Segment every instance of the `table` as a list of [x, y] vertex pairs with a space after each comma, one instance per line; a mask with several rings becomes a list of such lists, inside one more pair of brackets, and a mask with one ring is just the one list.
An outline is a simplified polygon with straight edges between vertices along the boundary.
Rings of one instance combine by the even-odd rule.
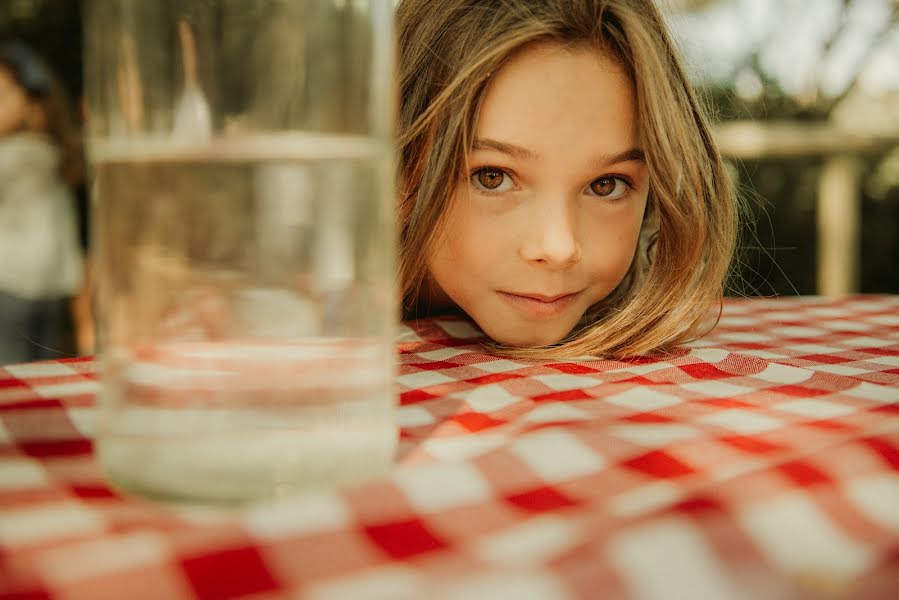
[[479, 346], [480, 334], [464, 319], [436, 319], [406, 324], [398, 335], [401, 442], [397, 469], [390, 476], [335, 490], [323, 490], [230, 513], [169, 510], [120, 496], [105, 485], [92, 455], [91, 431], [98, 380], [91, 358], [8, 366], [0, 371], [0, 598], [290, 598], [313, 599], [742, 598], [899, 598], [899, 296], [858, 296], [840, 299], [806, 298], [728, 300], [719, 326], [707, 337], [659, 357], [628, 360], [526, 361], [492, 357]]

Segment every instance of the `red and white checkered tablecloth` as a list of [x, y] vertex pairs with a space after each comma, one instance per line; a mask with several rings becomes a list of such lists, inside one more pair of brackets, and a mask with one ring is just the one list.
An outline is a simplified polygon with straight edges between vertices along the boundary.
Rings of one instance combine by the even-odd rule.
[[815, 298], [737, 300], [728, 302], [719, 327], [707, 337], [663, 357], [626, 361], [521, 361], [485, 354], [471, 325], [462, 320], [431, 320], [404, 326], [398, 340], [401, 443], [398, 465], [391, 476], [336, 490], [311, 492], [277, 504], [257, 505], [232, 513], [178, 512], [119, 496], [105, 485], [92, 454], [91, 433], [97, 378], [92, 360], [33, 363], [0, 368], [0, 598], [295, 599], [544, 599], [596, 598], [689, 599], [899, 598], [899, 296], [868, 296], [836, 300]]

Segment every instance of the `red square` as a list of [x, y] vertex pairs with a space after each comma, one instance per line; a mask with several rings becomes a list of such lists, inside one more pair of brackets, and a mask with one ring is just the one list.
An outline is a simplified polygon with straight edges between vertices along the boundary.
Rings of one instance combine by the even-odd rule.
[[523, 377], [523, 375], [506, 373], [494, 373], [465, 380], [468, 381], [466, 382], [482, 385], [501, 382], [513, 379], [519, 379]]
[[583, 374], [596, 373], [598, 370], [576, 363], [557, 363], [553, 364], [548, 364], [544, 366], [569, 374]]
[[537, 402], [548, 401], [575, 401], [580, 400], [591, 399], [594, 397], [579, 389], [573, 389], [569, 390], [547, 393], [532, 397], [533, 400]]
[[696, 496], [685, 500], [676, 504], [673, 508], [678, 511], [693, 514], [711, 512], [723, 512], [724, 509], [718, 500], [705, 496]]
[[803, 487], [807, 487], [823, 483], [831, 483], [831, 478], [819, 469], [801, 461], [794, 461], [777, 466], [777, 469], [798, 485]]
[[861, 440], [878, 454], [886, 463], [890, 465], [893, 470], [899, 471], [899, 448], [884, 440], [874, 437]]
[[27, 383], [21, 380], [14, 378], [0, 378], [0, 389], [4, 388], [23, 387], [27, 387]]
[[505, 499], [510, 503], [520, 508], [535, 512], [542, 512], [566, 507], [578, 504], [553, 488], [549, 487], [542, 487], [525, 492], [508, 496]]
[[400, 396], [400, 404], [404, 405], [412, 404], [439, 397], [435, 394], [433, 394], [420, 389], [416, 389], [401, 393]]
[[811, 355], [806, 355], [798, 357], [797, 358], [810, 361], [819, 364], [836, 364], [848, 362], [851, 360], [841, 356], [838, 354], [813, 354]]
[[483, 413], [469, 412], [454, 415], [452, 419], [470, 432], [475, 432], [505, 424], [508, 421], [498, 420], [493, 418]]
[[694, 363], [696, 364], [679, 365], [680, 369], [687, 374], [697, 379], [704, 380], [710, 380], [735, 377], [734, 375], [721, 370], [709, 363]]
[[197, 596], [206, 600], [222, 600], [278, 590], [279, 586], [270, 573], [257, 549], [250, 547], [224, 550], [215, 554], [194, 557], [182, 560], [181, 565]]
[[619, 420], [635, 423], [669, 423], [674, 422], [674, 419], [657, 413], [647, 412], [640, 412], [620, 418]]
[[656, 450], [646, 453], [624, 462], [623, 465], [658, 478], [676, 478], [690, 475], [696, 472], [693, 468], [674, 458], [665, 452]]
[[779, 393], [790, 396], [802, 398], [808, 398], [823, 395], [830, 394], [831, 392], [823, 390], [796, 385], [784, 385], [776, 387], [770, 388], [766, 391]]
[[34, 441], [19, 444], [20, 449], [27, 455], [37, 458], [39, 458], [85, 455], [92, 453], [92, 445], [90, 439], [76, 439], [72, 440]]
[[414, 364], [408, 364], [405, 366], [411, 366], [426, 371], [432, 371], [444, 369], [451, 369], [458, 368], [460, 365], [446, 361], [433, 361], [431, 362], [426, 362]]
[[365, 534], [384, 551], [394, 559], [402, 560], [416, 555], [445, 548], [447, 544], [435, 536], [417, 518], [406, 521], [395, 522], [365, 527]]
[[745, 452], [757, 454], [763, 454], [783, 450], [783, 446], [764, 441], [758, 438], [754, 437], [738, 435], [730, 435], [718, 438], [720, 441]]

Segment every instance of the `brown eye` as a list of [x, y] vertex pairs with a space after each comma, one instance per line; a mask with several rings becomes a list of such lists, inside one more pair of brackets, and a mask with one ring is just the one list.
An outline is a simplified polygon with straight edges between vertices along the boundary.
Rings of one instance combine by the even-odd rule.
[[590, 185], [592, 191], [599, 196], [607, 196], [613, 193], [617, 183], [616, 179], [608, 177], [604, 177], [593, 181]]
[[610, 200], [616, 200], [625, 196], [631, 187], [623, 178], [607, 176], [601, 177], [595, 180], [588, 186], [591, 194]]
[[479, 188], [490, 191], [494, 191], [498, 190], [506, 180], [507, 174], [501, 169], [489, 167], [477, 169], [473, 175], [473, 181]]

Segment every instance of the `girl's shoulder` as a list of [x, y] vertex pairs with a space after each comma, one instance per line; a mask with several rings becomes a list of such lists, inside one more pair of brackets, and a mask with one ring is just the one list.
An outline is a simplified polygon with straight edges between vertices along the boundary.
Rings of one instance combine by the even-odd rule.
[[7, 176], [20, 176], [25, 173], [40, 174], [50, 174], [55, 172], [59, 163], [59, 152], [50, 139], [43, 135], [27, 132], [21, 132], [8, 135], [0, 138], [0, 178]]

